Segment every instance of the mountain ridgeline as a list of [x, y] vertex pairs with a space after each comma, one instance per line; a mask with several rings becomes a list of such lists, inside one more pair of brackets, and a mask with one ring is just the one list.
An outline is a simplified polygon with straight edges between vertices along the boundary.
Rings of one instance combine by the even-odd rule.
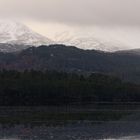
[[62, 45], [52, 45], [48, 46], [32, 47], [26, 49], [19, 52], [9, 53], [5, 53], [1, 52], [0, 55], [0, 69], [23, 71], [26, 70], [35, 70], [39, 71], [52, 70], [68, 72], [73, 72], [85, 74], [96, 73], [96, 72], [101, 73], [117, 76], [123, 79], [123, 80], [135, 82], [140, 83], [140, 56], [139, 54], [123, 52], [119, 52], [109, 53], [100, 51], [90, 50], [85, 50], [79, 49], [75, 47]]

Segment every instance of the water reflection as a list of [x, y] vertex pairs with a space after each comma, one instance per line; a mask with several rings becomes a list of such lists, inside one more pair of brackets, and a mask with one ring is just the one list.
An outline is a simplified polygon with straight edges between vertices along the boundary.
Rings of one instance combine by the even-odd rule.
[[[58, 108], [29, 108], [0, 108], [0, 121], [4, 123], [3, 125], [0, 125], [0, 140], [98, 140], [96, 139], [103, 140], [140, 140], [140, 109], [139, 111], [140, 105], [135, 105], [126, 106], [118, 104], [116, 105], [91, 106], [85, 107], [74, 107], [66, 108], [62, 107]], [[24, 121], [26, 120], [30, 122], [27, 123], [15, 123], [15, 120]], [[12, 125], [7, 125], [6, 121], [12, 123]], [[35, 122], [33, 121], [39, 121], [39, 123]], [[47, 122], [43, 122], [42, 119]]]
[[86, 123], [81, 122], [83, 123], [72, 124], [68, 124], [63, 126], [47, 126], [43, 125], [39, 126], [27, 126], [23, 125], [7, 126], [1, 126], [0, 129], [0, 140], [92, 140], [96, 139], [111, 140], [131, 140], [131, 139], [135, 140], [139, 140], [140, 138], [139, 136], [140, 132], [140, 122], [130, 122], [126, 123], [122, 122], [114, 122], [97, 124], [89, 123], [90, 122]]

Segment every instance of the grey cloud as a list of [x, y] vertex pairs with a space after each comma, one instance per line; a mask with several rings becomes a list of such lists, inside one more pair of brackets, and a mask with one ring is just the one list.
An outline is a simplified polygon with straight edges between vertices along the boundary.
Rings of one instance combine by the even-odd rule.
[[109, 25], [111, 24], [134, 25], [138, 25], [139, 27], [140, 21], [140, 0], [23, 0], [0, 0], [0, 16], [7, 16], [16, 17], [31, 18], [36, 19], [41, 21], [45, 21], [52, 20], [58, 22], [70, 23], [79, 24], [105, 24]]

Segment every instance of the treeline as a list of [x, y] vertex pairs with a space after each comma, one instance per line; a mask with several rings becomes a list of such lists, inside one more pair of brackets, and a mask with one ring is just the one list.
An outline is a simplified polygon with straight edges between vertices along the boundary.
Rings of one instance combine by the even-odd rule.
[[86, 76], [76, 74], [72, 73], [68, 73], [52, 71], [46, 71], [44, 72], [31, 70], [31, 71], [18, 72], [16, 71], [8, 71], [4, 70], [0, 72], [0, 106], [28, 106], [59, 105], [80, 104], [80, 105], [97, 102], [140, 102], [140, 86], [138, 85], [123, 82], [118, 78], [101, 74], [94, 73], [90, 75]]

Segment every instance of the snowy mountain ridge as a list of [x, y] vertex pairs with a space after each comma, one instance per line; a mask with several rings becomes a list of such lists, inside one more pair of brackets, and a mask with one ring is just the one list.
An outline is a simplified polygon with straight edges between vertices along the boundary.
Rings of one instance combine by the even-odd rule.
[[69, 33], [71, 32], [66, 31], [66, 32], [59, 33], [56, 35], [54, 40], [59, 44], [63, 44], [73, 46], [75, 46], [81, 49], [88, 50], [98, 50], [102, 51], [113, 52], [121, 50], [127, 50], [128, 48], [129, 47], [125, 44], [117, 40], [105, 40], [101, 38], [99, 38], [95, 36], [89, 35], [90, 36], [86, 35], [88, 36], [83, 35], [79, 36]]
[[[8, 52], [17, 51], [27, 48], [30, 46], [50, 45], [51, 44], [64, 44], [70, 46], [74, 46], [78, 48], [88, 50], [86, 49], [93, 50], [99, 50], [103, 51], [112, 52], [131, 49], [131, 47], [125, 43], [120, 41], [121, 40], [116, 40], [116, 38], [111, 35], [107, 35], [102, 28], [96, 28], [86, 30], [72, 27], [67, 29], [67, 27], [65, 30], [65, 26], [63, 27], [56, 26], [56, 28], [52, 23], [51, 26], [47, 26], [49, 30], [50, 29], [48, 33], [50, 32], [54, 32], [52, 36], [46, 35], [44, 36], [39, 34], [33, 31], [25, 25], [19, 22], [11, 20], [0, 20], [0, 51]], [[62, 29], [63, 31], [58, 30], [58, 29]], [[50, 38], [45, 37], [46, 36], [50, 36], [48, 37]]]
[[0, 20], [0, 43], [14, 44], [19, 45], [32, 45], [36, 46], [44, 44], [47, 45], [52, 43], [53, 42], [49, 39], [31, 30], [26, 26], [23, 24], [19, 22], [7, 20], [6, 21], [4, 20]]

